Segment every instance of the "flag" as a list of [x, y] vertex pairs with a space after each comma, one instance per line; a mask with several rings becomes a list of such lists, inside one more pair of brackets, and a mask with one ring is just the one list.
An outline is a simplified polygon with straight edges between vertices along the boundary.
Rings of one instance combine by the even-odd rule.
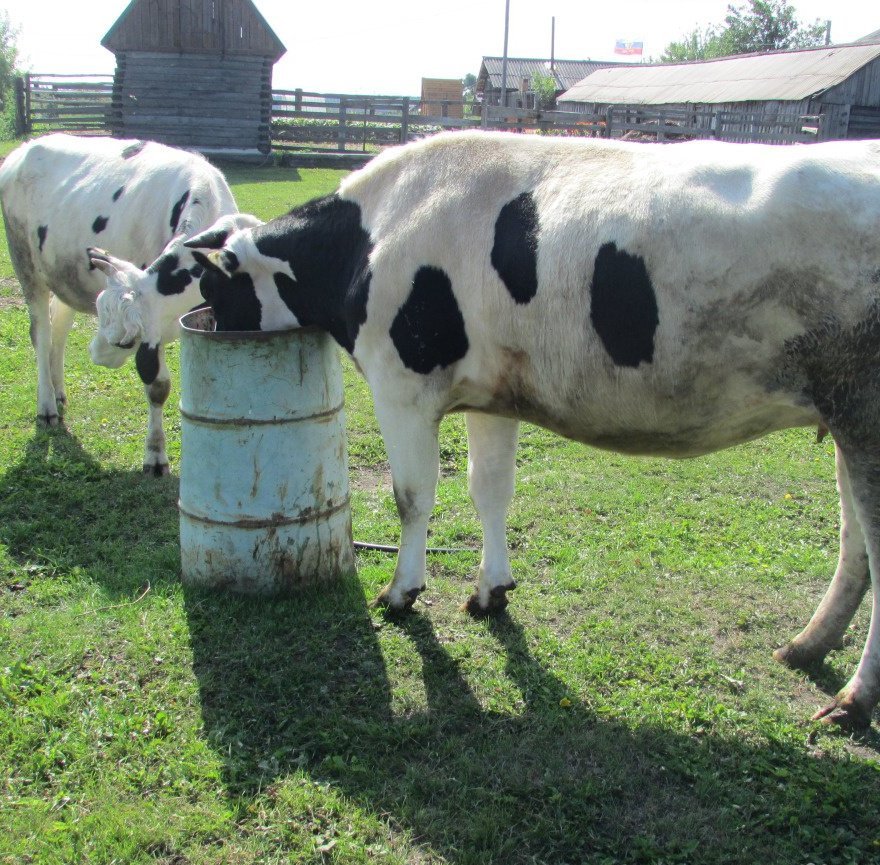
[[629, 41], [618, 39], [615, 45], [614, 53], [622, 55], [636, 55], [641, 56], [643, 52], [643, 41]]

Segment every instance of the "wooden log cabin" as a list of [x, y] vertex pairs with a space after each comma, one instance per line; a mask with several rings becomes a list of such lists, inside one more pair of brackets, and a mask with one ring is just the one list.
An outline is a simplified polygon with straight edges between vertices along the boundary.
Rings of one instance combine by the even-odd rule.
[[268, 153], [270, 146], [273, 65], [287, 50], [250, 0], [132, 0], [100, 43], [116, 55], [112, 116], [112, 133], [118, 137], [147, 139], [213, 153], [236, 152]]

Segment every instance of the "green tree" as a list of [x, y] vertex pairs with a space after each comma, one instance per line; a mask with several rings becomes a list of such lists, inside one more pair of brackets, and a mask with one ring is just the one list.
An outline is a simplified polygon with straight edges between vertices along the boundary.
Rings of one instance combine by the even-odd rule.
[[751, 0], [740, 6], [729, 5], [723, 24], [710, 26], [703, 29], [696, 28], [680, 41], [669, 43], [661, 56], [661, 62], [681, 62], [691, 60], [700, 60], [732, 55], [816, 46], [824, 42], [825, 26], [818, 20], [811, 24], [805, 24], [798, 21], [794, 7], [785, 0]]
[[556, 80], [552, 75], [539, 72], [535, 72], [531, 77], [531, 87], [535, 95], [536, 109], [550, 109], [555, 106], [557, 85]]
[[18, 70], [18, 56], [17, 39], [19, 31], [11, 22], [7, 11], [0, 9], [0, 135], [5, 138], [13, 137], [15, 125], [15, 108], [12, 96], [14, 80]]

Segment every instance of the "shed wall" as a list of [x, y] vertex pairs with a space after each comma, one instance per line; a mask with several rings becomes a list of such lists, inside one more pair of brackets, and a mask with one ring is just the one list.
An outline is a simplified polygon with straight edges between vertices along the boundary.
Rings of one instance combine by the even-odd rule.
[[145, 138], [180, 147], [241, 149], [268, 152], [271, 114], [271, 59], [260, 57], [183, 54], [173, 55], [148, 52], [128, 52], [118, 55], [114, 87], [113, 108], [114, 134], [121, 137]]

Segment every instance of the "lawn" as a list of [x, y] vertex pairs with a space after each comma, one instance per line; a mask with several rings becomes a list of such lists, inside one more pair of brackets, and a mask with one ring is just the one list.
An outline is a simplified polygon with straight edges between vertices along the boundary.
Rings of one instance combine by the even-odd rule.
[[[359, 552], [357, 579], [283, 600], [257, 600], [189, 590], [180, 584], [177, 510], [180, 427], [176, 409], [178, 346], [169, 349], [175, 392], [165, 408], [173, 475], [157, 480], [139, 474], [146, 412], [134, 369], [112, 371], [91, 366], [86, 347], [94, 322], [78, 318], [69, 348], [67, 430], [47, 432], [34, 426], [36, 368], [6, 251], [0, 243], [0, 844], [0, 863], [212, 865], [250, 863], [446, 863], [450, 865], [626, 863], [880, 863], [880, 736], [851, 737], [807, 720], [852, 674], [868, 629], [865, 604], [840, 648], [810, 678], [774, 663], [771, 650], [796, 633], [811, 615], [836, 564], [838, 520], [831, 441], [816, 442], [815, 430], [795, 430], [698, 460], [677, 462], [632, 458], [590, 450], [533, 427], [523, 427], [509, 534], [517, 588], [506, 616], [475, 621], [459, 611], [475, 577], [480, 531], [465, 489], [466, 441], [461, 417], [446, 418], [442, 427], [442, 471], [430, 543], [461, 551], [429, 555], [428, 591], [410, 616], [386, 618], [368, 605], [394, 569], [392, 556]], [[385, 457], [366, 387], [344, 362], [355, 537], [393, 545], [399, 527]], [[227, 170], [242, 208], [267, 218], [337, 186], [342, 171], [236, 168]]]

